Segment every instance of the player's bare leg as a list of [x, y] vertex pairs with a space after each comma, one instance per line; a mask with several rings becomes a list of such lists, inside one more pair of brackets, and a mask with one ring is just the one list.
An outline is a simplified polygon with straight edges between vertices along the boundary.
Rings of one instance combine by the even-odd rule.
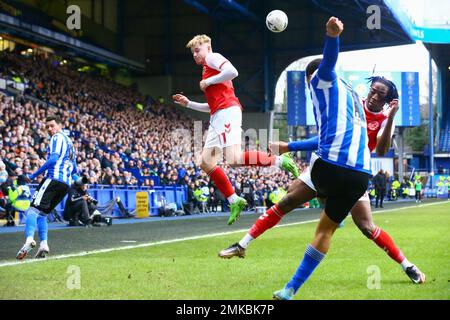
[[382, 249], [395, 261], [400, 264], [405, 272], [414, 284], [419, 284], [424, 283], [426, 278], [424, 273], [423, 273], [412, 263], [408, 261], [400, 249], [395, 244], [391, 237], [383, 230], [374, 224], [369, 201], [358, 201], [352, 209], [351, 212], [353, 220], [357, 226], [366, 237], [372, 240]]
[[219, 157], [221, 154], [221, 152], [219, 148], [204, 148], [202, 152], [202, 157], [201, 161], [202, 161], [200, 166], [203, 171], [207, 173], [214, 169], [217, 165]]
[[282, 198], [278, 204], [273, 206], [264, 214], [259, 217], [246, 235], [238, 242], [219, 252], [219, 257], [226, 258], [238, 257], [243, 258], [245, 257], [246, 249], [252, 240], [257, 238], [267, 230], [279, 223], [284, 215], [290, 212], [304, 203], [311, 200], [316, 196], [316, 192], [307, 185], [301, 180], [297, 178], [290, 186], [288, 190], [288, 194]]
[[321, 214], [320, 220], [316, 229], [315, 236], [312, 242], [311, 241], [311, 246], [325, 255], [327, 253], [331, 244], [331, 239], [336, 229], [338, 228], [339, 224], [330, 219], [325, 213], [325, 210]]
[[300, 179], [297, 179], [289, 186], [288, 193], [278, 204], [278, 206], [283, 213], [288, 213], [316, 197], [316, 191], [312, 189]]
[[237, 195], [229, 179], [225, 173], [222, 168], [217, 165], [219, 159], [222, 155], [222, 151], [218, 148], [205, 148], [202, 153], [202, 162], [201, 167], [203, 171], [205, 171], [214, 182], [217, 187], [227, 199], [230, 204], [230, 216], [228, 221], [228, 225], [230, 225], [236, 221], [239, 217], [241, 212], [247, 204], [246, 200], [238, 196]]

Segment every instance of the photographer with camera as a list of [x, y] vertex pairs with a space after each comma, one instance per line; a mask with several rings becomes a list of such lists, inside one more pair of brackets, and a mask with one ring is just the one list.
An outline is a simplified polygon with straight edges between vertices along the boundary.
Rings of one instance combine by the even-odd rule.
[[72, 185], [69, 191], [63, 215], [64, 220], [68, 221], [70, 226], [78, 226], [82, 225], [87, 226], [100, 226], [104, 224], [108, 225], [112, 224], [112, 218], [103, 218], [97, 208], [98, 201], [87, 193], [88, 186], [85, 179], [84, 181], [78, 181]]
[[69, 190], [68, 194], [68, 198], [66, 202], [64, 210], [63, 215], [64, 220], [68, 221], [70, 226], [78, 226], [83, 225], [88, 226], [92, 224], [91, 213], [95, 212], [95, 207], [93, 205], [92, 199], [87, 192], [88, 185], [81, 183], [74, 183]]

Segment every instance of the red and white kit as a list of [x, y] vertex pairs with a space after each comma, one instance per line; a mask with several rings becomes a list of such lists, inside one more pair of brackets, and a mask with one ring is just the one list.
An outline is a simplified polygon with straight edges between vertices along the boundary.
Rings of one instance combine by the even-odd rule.
[[222, 82], [209, 85], [208, 80], [209, 79], [218, 75], [225, 64], [231, 64], [228, 60], [219, 53], [209, 53], [206, 57], [203, 67], [202, 78], [209, 86], [205, 89], [205, 95], [210, 109], [211, 119], [204, 148], [211, 148], [216, 147], [223, 148], [241, 143], [242, 137], [242, 107], [238, 99], [235, 95], [232, 80], [227, 80]]
[[[385, 128], [388, 121], [388, 117], [386, 116], [385, 111], [381, 111], [377, 113], [370, 111], [366, 106], [365, 101], [363, 101], [364, 108], [366, 119], [368, 136], [369, 138], [369, 148], [372, 153], [375, 149], [377, 144], [377, 138], [383, 134]], [[316, 190], [313, 183], [311, 179], [309, 170], [305, 170], [300, 176], [299, 178], [312, 189]], [[369, 197], [367, 192], [357, 201], [370, 201]], [[391, 132], [391, 138], [395, 129], [394, 123]], [[311, 160], [311, 164], [316, 160], [312, 158]]]

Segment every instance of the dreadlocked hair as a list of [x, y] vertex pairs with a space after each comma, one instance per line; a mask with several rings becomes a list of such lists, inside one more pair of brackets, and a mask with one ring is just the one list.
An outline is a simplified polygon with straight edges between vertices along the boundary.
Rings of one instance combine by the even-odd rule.
[[394, 99], [398, 99], [399, 95], [395, 84], [391, 81], [382, 76], [374, 76], [367, 78], [368, 82], [372, 85], [377, 82], [381, 83], [387, 86], [388, 88], [388, 92], [386, 98], [386, 102], [389, 103]]

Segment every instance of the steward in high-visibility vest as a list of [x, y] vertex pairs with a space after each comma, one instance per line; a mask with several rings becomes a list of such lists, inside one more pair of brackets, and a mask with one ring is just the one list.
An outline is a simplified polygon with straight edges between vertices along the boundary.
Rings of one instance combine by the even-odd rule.
[[5, 182], [2, 186], [2, 190], [3, 194], [7, 196], [6, 204], [4, 206], [6, 212], [7, 226], [14, 226], [14, 218], [11, 214], [15, 211], [25, 212], [29, 209], [31, 201], [31, 193], [29, 188], [26, 184], [26, 180], [25, 176], [21, 175], [11, 185], [7, 185]]

